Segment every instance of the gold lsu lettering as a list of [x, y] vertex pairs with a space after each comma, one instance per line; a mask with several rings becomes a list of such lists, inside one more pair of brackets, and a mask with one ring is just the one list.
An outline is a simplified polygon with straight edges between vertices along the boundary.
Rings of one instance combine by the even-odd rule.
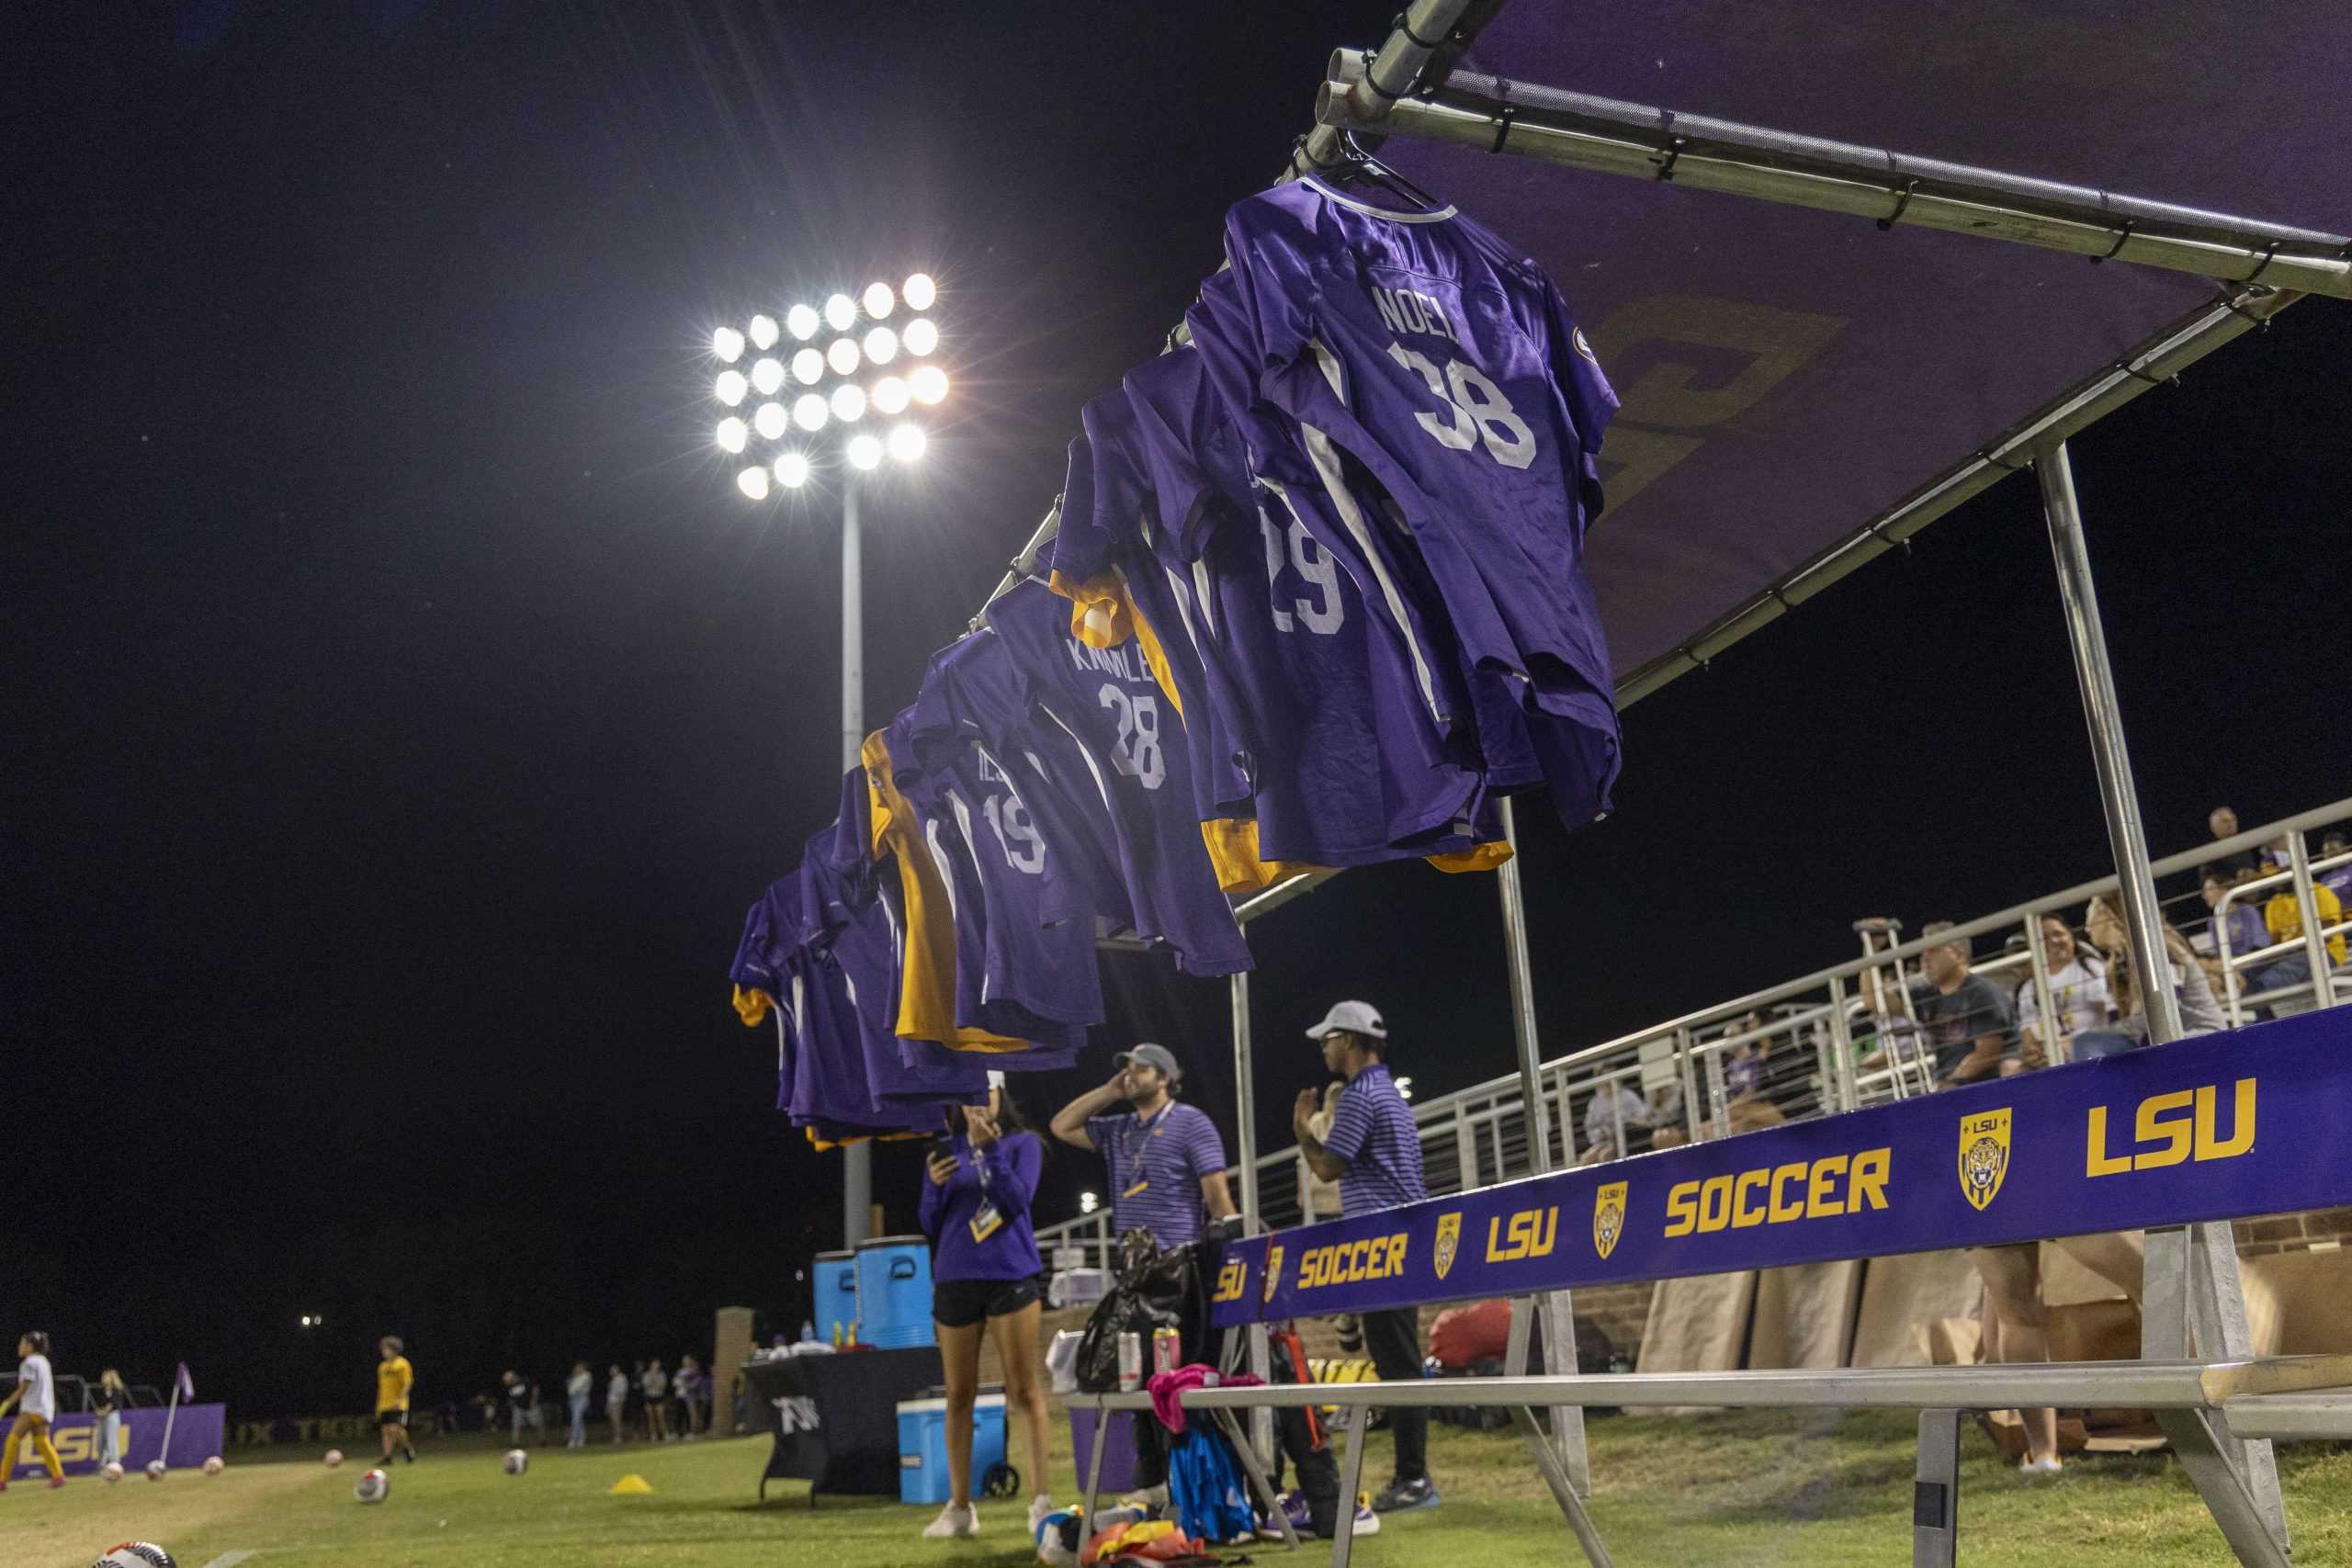
[[2234, 1080], [2232, 1127], [2225, 1137], [2219, 1128], [2220, 1084], [2146, 1097], [2139, 1102], [2133, 1116], [2133, 1146], [2111, 1156], [2108, 1151], [2109, 1106], [2097, 1106], [2089, 1110], [2086, 1138], [2086, 1176], [2093, 1178], [2195, 1162], [2233, 1158], [2252, 1152], [2256, 1131], [2256, 1078], [2247, 1077]]
[[1295, 1289], [1305, 1291], [1325, 1286], [1401, 1276], [1405, 1267], [1408, 1236], [1402, 1233], [1311, 1248], [1301, 1257]]
[[1666, 1206], [1671, 1222], [1662, 1234], [1667, 1237], [1781, 1224], [1887, 1209], [1885, 1189], [1891, 1169], [1891, 1145], [1838, 1155], [1679, 1183], [1668, 1190]]
[[1510, 1215], [1507, 1222], [1500, 1216], [1490, 1217], [1485, 1258], [1490, 1262], [1512, 1261], [1549, 1256], [1555, 1247], [1558, 1224], [1558, 1210], [1556, 1206], [1544, 1209], [1521, 1211]]
[[1212, 1300], [1216, 1303], [1222, 1303], [1239, 1300], [1243, 1294], [1248, 1272], [1246, 1262], [1232, 1259], [1223, 1265]]

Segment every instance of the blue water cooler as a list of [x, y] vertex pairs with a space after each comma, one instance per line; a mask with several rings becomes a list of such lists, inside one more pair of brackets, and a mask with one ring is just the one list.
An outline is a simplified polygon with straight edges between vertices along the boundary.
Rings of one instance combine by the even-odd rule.
[[860, 1321], [858, 1288], [853, 1250], [820, 1252], [814, 1259], [814, 1325], [820, 1340], [828, 1344], [846, 1343], [851, 1328]]
[[854, 1250], [856, 1299], [860, 1315], [859, 1342], [880, 1348], [902, 1348], [935, 1345], [929, 1243], [920, 1235], [874, 1238], [858, 1244]]

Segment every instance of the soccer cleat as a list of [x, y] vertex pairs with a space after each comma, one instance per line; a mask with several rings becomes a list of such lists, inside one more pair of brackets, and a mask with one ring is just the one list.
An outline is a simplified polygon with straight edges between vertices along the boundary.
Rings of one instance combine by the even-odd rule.
[[1394, 1481], [1372, 1501], [1372, 1508], [1377, 1515], [1410, 1511], [1438, 1506], [1442, 1499], [1432, 1482], [1425, 1477], [1408, 1481]]
[[977, 1508], [967, 1504], [961, 1508], [950, 1502], [943, 1510], [939, 1517], [922, 1532], [924, 1540], [974, 1539], [978, 1537]]

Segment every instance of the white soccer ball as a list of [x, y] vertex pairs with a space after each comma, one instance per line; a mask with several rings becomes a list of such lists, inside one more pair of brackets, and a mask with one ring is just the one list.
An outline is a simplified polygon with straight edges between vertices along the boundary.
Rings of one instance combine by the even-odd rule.
[[150, 1542], [124, 1542], [117, 1545], [96, 1560], [92, 1568], [176, 1568], [175, 1560], [167, 1551]]
[[101, 1468], [100, 1473], [103, 1480], [109, 1484], [119, 1483], [124, 1476], [124, 1469], [119, 1462], [110, 1461]]
[[164, 1477], [167, 1466], [161, 1459], [149, 1461], [145, 1468], [146, 1476], [152, 1482], [161, 1482]]
[[209, 1476], [219, 1476], [225, 1471], [225, 1462], [219, 1455], [208, 1457], [202, 1467], [204, 1472]]
[[518, 1476], [527, 1472], [528, 1457], [526, 1450], [518, 1448], [508, 1450], [503, 1458], [503, 1468], [506, 1474]]
[[323, 1455], [323, 1462], [329, 1468], [340, 1467], [345, 1458], [340, 1449], [331, 1449]]
[[360, 1503], [372, 1505], [381, 1503], [389, 1495], [390, 1477], [383, 1470], [370, 1469], [363, 1473], [355, 1485], [354, 1495]]

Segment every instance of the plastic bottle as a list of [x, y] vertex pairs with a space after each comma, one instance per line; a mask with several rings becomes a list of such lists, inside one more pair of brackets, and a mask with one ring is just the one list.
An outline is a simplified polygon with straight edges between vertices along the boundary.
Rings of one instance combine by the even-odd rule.
[[806, 1344], [817, 1342], [817, 1336], [812, 1320], [805, 1320], [799, 1337], [799, 1342]]

